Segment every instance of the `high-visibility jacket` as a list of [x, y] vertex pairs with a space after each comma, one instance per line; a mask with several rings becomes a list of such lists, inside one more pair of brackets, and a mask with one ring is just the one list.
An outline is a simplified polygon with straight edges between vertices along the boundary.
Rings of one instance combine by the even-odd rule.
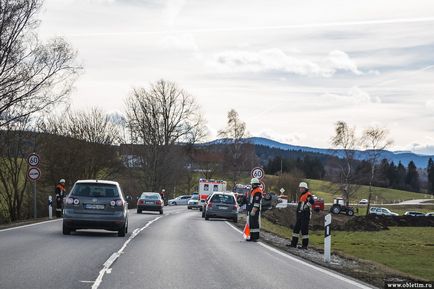
[[249, 211], [250, 211], [255, 207], [258, 209], [256, 210], [260, 210], [262, 195], [263, 193], [262, 188], [258, 187], [252, 190], [250, 194], [250, 198]]
[[297, 208], [297, 212], [300, 213], [305, 212], [309, 212], [310, 215], [310, 209], [313, 204], [314, 204], [314, 200], [312, 194], [308, 191], [300, 195], [298, 204]]

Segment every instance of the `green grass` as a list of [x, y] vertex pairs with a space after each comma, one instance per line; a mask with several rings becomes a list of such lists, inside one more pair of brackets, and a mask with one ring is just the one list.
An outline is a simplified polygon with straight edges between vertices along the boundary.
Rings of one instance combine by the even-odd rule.
[[[392, 189], [376, 187], [373, 187], [372, 203], [382, 204], [383, 203], [392, 203], [407, 200], [418, 199], [422, 199], [426, 196], [424, 194]], [[334, 197], [341, 196], [337, 185], [331, 183], [326, 181], [319, 180], [307, 179], [308, 182], [311, 189], [312, 193], [321, 197], [324, 198], [325, 202], [328, 203], [332, 202]], [[351, 202], [357, 202], [361, 199], [367, 199], [369, 194], [369, 186], [360, 186], [358, 190], [351, 198]]]
[[[421, 228], [419, 227], [392, 227], [388, 230], [373, 232], [346, 232], [338, 231], [332, 232], [332, 250], [341, 252], [361, 259], [374, 261], [396, 270], [432, 281], [434, 280], [434, 239], [434, 228], [430, 227]], [[282, 237], [291, 238], [292, 231], [288, 228], [274, 224], [263, 218], [262, 225], [264, 229]], [[323, 248], [324, 235], [323, 231], [310, 232], [310, 242], [313, 247]]]

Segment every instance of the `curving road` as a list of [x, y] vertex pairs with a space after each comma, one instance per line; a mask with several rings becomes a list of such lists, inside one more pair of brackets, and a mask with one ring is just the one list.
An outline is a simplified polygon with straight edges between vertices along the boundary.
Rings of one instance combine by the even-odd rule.
[[221, 220], [206, 221], [200, 217], [200, 212], [188, 210], [184, 207], [166, 207], [164, 216], [152, 213], [138, 215], [131, 209], [129, 221], [129, 232], [125, 238], [120, 238], [114, 233], [103, 231], [80, 231], [69, 236], [61, 235], [61, 221], [57, 220], [30, 226], [4, 230], [0, 230], [0, 289], [57, 288], [75, 289], [80, 288], [117, 288], [121, 289], [134, 288], [214, 288], [218, 289], [227, 288], [280, 288], [370, 288], [366, 284], [305, 262], [261, 243], [252, 243], [243, 241], [240, 232], [229, 223]]

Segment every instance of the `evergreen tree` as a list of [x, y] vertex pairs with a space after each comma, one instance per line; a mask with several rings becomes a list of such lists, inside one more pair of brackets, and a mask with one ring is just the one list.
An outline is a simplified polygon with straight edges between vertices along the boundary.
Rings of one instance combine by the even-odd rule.
[[410, 163], [408, 165], [407, 173], [405, 181], [406, 185], [407, 188], [412, 191], [419, 192], [420, 190], [419, 175], [416, 167], [413, 161], [410, 161]]
[[434, 194], [434, 162], [431, 157], [428, 162], [427, 172], [428, 174], [428, 193], [433, 194]]
[[392, 187], [395, 188], [405, 190], [406, 188], [406, 180], [407, 174], [406, 169], [400, 161], [399, 163], [396, 170], [396, 174], [395, 185]]

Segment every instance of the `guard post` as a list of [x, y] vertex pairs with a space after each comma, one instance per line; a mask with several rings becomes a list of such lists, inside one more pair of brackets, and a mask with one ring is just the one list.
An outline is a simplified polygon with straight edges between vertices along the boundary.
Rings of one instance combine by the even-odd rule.
[[331, 257], [331, 224], [332, 218], [331, 214], [327, 214], [325, 217], [325, 221], [324, 244], [324, 262], [329, 263], [330, 263]]
[[49, 219], [52, 219], [52, 197], [50, 194], [48, 197], [48, 207]]

